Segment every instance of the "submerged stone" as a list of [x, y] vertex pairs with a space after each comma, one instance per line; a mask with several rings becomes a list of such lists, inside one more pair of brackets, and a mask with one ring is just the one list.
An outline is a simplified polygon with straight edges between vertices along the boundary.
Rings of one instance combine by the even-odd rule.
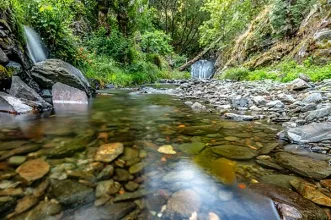
[[292, 189], [290, 182], [292, 180], [298, 178], [295, 176], [293, 176], [281, 174], [268, 174], [270, 175], [265, 175], [263, 176], [259, 179], [261, 183], [271, 184], [275, 185], [289, 189]]
[[105, 162], [109, 163], [110, 162], [114, 160], [123, 153], [124, 148], [122, 143], [111, 143], [109, 144], [105, 144], [99, 147], [96, 153], [94, 158], [96, 161]]
[[318, 187], [313, 184], [311, 184], [301, 179], [297, 178], [290, 181], [291, 185], [295, 188], [297, 192], [307, 199], [317, 204], [330, 207], [331, 205], [331, 198], [325, 195], [316, 188]]
[[193, 136], [197, 136], [209, 134], [213, 134], [218, 132], [221, 128], [221, 126], [215, 125], [204, 125], [200, 126], [193, 126], [182, 128], [180, 131], [180, 133], [187, 135]]
[[142, 162], [140, 163], [135, 164], [129, 168], [129, 173], [132, 174], [136, 174], [140, 172], [144, 169], [145, 165], [146, 164]]
[[12, 165], [18, 166], [25, 162], [27, 158], [26, 156], [12, 156], [14, 157], [10, 157], [8, 161], [9, 164]]
[[39, 198], [32, 195], [29, 195], [22, 198], [23, 199], [18, 200], [17, 204], [15, 208], [15, 213], [16, 215], [24, 212], [28, 210], [34, 206], [39, 202]]
[[0, 197], [0, 217], [1, 217], [9, 211], [13, 209], [15, 207], [16, 203], [16, 199], [12, 197], [6, 196], [4, 197]]
[[65, 145], [58, 147], [55, 148], [48, 152], [47, 155], [48, 158], [62, 158], [69, 157], [73, 155], [78, 152], [80, 152], [86, 149], [86, 146], [83, 144], [79, 142], [75, 141], [67, 143]]
[[144, 189], [139, 190], [134, 192], [127, 192], [123, 194], [117, 195], [114, 200], [114, 202], [118, 202], [122, 201], [131, 200], [146, 196], [149, 193]]
[[50, 192], [53, 197], [63, 205], [68, 206], [78, 206], [83, 204], [90, 203], [94, 201], [94, 191], [92, 188], [88, 187], [85, 185], [72, 180], [61, 180], [59, 181], [55, 181], [52, 183], [51, 190]]
[[41, 159], [33, 159], [35, 160], [30, 160], [26, 162], [19, 167], [17, 168], [16, 172], [23, 178], [28, 181], [33, 181], [41, 178], [49, 172], [50, 167], [48, 163]]
[[232, 159], [244, 160], [254, 158], [256, 155], [257, 157], [257, 152], [247, 147], [243, 147], [234, 145], [223, 145], [221, 146], [216, 146], [211, 148], [213, 152], [219, 155], [227, 158]]
[[284, 152], [280, 152], [275, 154], [275, 158], [278, 163], [283, 167], [288, 169], [300, 175], [318, 180], [324, 179], [330, 175], [331, 175], [331, 168], [327, 162], [325, 161], [318, 160], [303, 156], [295, 155], [290, 153]]
[[81, 220], [85, 219], [102, 220], [106, 219], [117, 220], [123, 219], [126, 215], [133, 211], [136, 207], [136, 204], [132, 202], [119, 202], [121, 203], [107, 204], [103, 206], [97, 207], [82, 208], [84, 209], [82, 209], [77, 211], [73, 217], [74, 220]]
[[188, 189], [184, 190], [181, 190], [174, 193], [167, 203], [167, 213], [170, 215], [174, 215], [179, 217], [180, 218], [188, 218], [194, 212], [198, 212], [200, 211], [200, 207], [202, 202], [200, 197], [195, 191]]
[[200, 151], [204, 149], [205, 145], [204, 143], [200, 142], [195, 142], [191, 143], [186, 143], [179, 145], [179, 149], [183, 152], [188, 154], [192, 154], [195, 155], [199, 153]]
[[288, 189], [270, 184], [253, 184], [250, 188], [255, 192], [259, 194], [263, 195], [273, 200], [276, 208], [281, 218], [286, 219], [297, 219], [310, 220], [312, 219], [327, 220], [328, 218], [325, 212], [319, 207], [310, 201], [304, 198], [298, 194]]
[[40, 149], [42, 147], [39, 145], [28, 145], [20, 147], [11, 150], [5, 153], [0, 156], [0, 161], [6, 159], [15, 155], [28, 154], [28, 153], [36, 151]]
[[62, 210], [61, 211], [61, 206], [59, 203], [52, 201], [41, 201], [40, 203], [29, 211], [25, 212], [20, 215], [18, 215], [15, 219], [33, 220], [40, 219], [47, 219], [51, 220], [53, 219], [57, 219], [57, 217], [55, 215], [59, 214]]
[[168, 154], [173, 155], [171, 154], [176, 154], [176, 151], [174, 151], [172, 146], [170, 145], [164, 145], [158, 148], [158, 152], [164, 154]]

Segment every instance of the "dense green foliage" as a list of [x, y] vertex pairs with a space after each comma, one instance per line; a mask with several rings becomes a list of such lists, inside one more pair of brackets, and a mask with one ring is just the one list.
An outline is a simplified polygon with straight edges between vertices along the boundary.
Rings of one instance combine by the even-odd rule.
[[[187, 73], [178, 73], [175, 69], [200, 53], [203, 49], [211, 46], [215, 49], [212, 53], [227, 51], [227, 56], [231, 53], [231, 49], [263, 10], [268, 11], [267, 17], [263, 17], [269, 24], [262, 28], [252, 29], [251, 38], [241, 48], [252, 48], [252, 53], [247, 55], [248, 58], [265, 49], [256, 45], [269, 45], [278, 40], [291, 38], [297, 31], [302, 21], [309, 12], [315, 1], [311, 0], [298, 0], [294, 1], [284, 0], [151, 0], [116, 0], [112, 1], [102, 0], [0, 0], [0, 10], [12, 9], [17, 33], [22, 34], [21, 25], [30, 25], [40, 34], [50, 52], [50, 56], [60, 58], [73, 64], [85, 71], [88, 77], [100, 80], [101, 84], [110, 83], [123, 86], [154, 81], [161, 77], [174, 78], [183, 78], [188, 77]], [[252, 80], [266, 78], [287, 81], [292, 78], [305, 68], [311, 70], [310, 74], [314, 80], [318, 80], [328, 76], [323, 68], [298, 65], [285, 68], [286, 64], [250, 71], [245, 68], [228, 69], [223, 77], [239, 80], [246, 79]], [[319, 76], [313, 69], [321, 71]]]
[[250, 70], [246, 68], [240, 67], [242, 68], [232, 68], [227, 70], [221, 75], [219, 75], [219, 79], [244, 80], [260, 80], [269, 79], [278, 81], [283, 82], [288, 82], [298, 78], [299, 74], [303, 73], [308, 76], [314, 81], [320, 81], [324, 79], [328, 79], [331, 78], [331, 63], [323, 66], [313, 65], [309, 59], [302, 64], [299, 64], [294, 61], [285, 61], [278, 64], [267, 67], [254, 70]]
[[311, 5], [315, 1], [311, 0], [302, 0], [290, 1], [278, 0], [274, 0], [274, 3], [271, 15], [270, 14], [271, 19], [272, 27], [273, 25], [274, 34], [281, 37], [293, 35], [299, 27], [302, 20], [303, 20], [304, 16], [308, 11]]

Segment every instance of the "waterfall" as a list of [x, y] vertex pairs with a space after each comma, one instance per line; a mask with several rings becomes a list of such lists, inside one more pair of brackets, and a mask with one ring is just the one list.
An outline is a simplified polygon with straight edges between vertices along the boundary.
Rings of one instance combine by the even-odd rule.
[[27, 40], [27, 47], [29, 56], [31, 60], [35, 63], [46, 60], [47, 59], [46, 54], [43, 47], [42, 41], [40, 37], [32, 28], [25, 26], [24, 25], [25, 35], [25, 36]]
[[213, 76], [214, 70], [214, 63], [210, 61], [206, 60], [200, 60], [196, 62], [191, 66], [191, 78], [208, 79], [209, 79]]

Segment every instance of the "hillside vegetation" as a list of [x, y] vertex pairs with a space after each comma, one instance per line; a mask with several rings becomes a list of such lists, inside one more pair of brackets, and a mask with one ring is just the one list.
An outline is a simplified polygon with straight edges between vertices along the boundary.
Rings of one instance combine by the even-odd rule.
[[[189, 67], [183, 72], [178, 72], [177, 68], [206, 50], [201, 58], [215, 60], [218, 78], [224, 78], [253, 80], [266, 78], [287, 81], [292, 79], [302, 72], [312, 76], [314, 80], [329, 78], [329, 63], [331, 55], [330, 4], [327, 0], [174, 0], [156, 0], [152, 1], [140, 0], [117, 0], [113, 1], [101, 0], [0, 0], [1, 19], [11, 14], [18, 38], [24, 47], [23, 25], [31, 26], [40, 34], [49, 51], [50, 57], [60, 58], [82, 69], [89, 78], [96, 79], [100, 85], [111, 83], [117, 86], [125, 86], [155, 81], [160, 78], [189, 78]], [[7, 70], [1, 67], [6, 74]]]

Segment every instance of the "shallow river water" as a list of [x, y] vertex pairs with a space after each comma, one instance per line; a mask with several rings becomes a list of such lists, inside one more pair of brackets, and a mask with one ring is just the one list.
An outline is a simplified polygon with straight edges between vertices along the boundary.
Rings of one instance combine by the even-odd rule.
[[263, 121], [245, 122], [224, 121], [217, 113], [194, 112], [175, 96], [159, 94], [141, 94], [123, 90], [109, 90], [98, 96], [88, 105], [57, 105], [52, 113], [35, 116], [20, 116], [15, 119], [2, 120], [0, 131], [0, 204], [0, 215], [20, 219], [166, 219], [280, 219], [271, 200], [255, 194], [248, 189], [250, 184], [261, 182], [269, 183], [280, 179], [277, 169], [266, 169], [257, 164], [255, 158], [262, 153], [266, 154], [280, 144], [275, 135], [281, 128]]

